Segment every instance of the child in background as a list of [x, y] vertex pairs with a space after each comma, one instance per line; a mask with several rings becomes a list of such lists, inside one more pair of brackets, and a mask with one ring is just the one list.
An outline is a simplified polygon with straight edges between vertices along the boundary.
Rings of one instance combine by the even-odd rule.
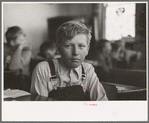
[[48, 63], [47, 61], [40, 62], [35, 68], [32, 75], [31, 91], [29, 91], [33, 94], [37, 94], [43, 96], [48, 97], [51, 91], [56, 90], [61, 87], [72, 87], [76, 85], [80, 85], [84, 93], [89, 95], [90, 100], [95, 101], [107, 100], [107, 97], [105, 91], [98, 78], [96, 74], [92, 65], [88, 63], [83, 62], [89, 50], [91, 37], [91, 31], [83, 24], [78, 21], [69, 21], [67, 22], [62, 24], [57, 30], [56, 37], [57, 49], [58, 49], [61, 56], [61, 58], [55, 59], [52, 60], [54, 64], [56, 76], [52, 76], [52, 68]]
[[141, 53], [142, 52], [128, 49], [125, 48], [125, 42], [120, 40], [119, 41], [115, 41], [113, 44], [112, 51], [113, 51], [112, 54], [113, 52], [112, 56], [113, 62], [114, 67], [124, 69], [133, 69], [135, 67], [135, 63], [141, 59]]
[[113, 66], [114, 68], [125, 69], [135, 69], [133, 68], [139, 69], [137, 68], [137, 64], [136, 62], [142, 59], [141, 58], [142, 55], [140, 51], [138, 51], [127, 49], [125, 47], [125, 42], [121, 40], [119, 40], [112, 43], [112, 60]]
[[108, 40], [104, 39], [100, 40], [96, 48], [97, 48], [97, 53], [95, 57], [95, 61], [96, 59], [98, 61], [98, 65], [101, 69], [103, 73], [108, 73], [109, 71], [112, 67], [111, 54], [112, 48], [111, 44]]
[[57, 54], [56, 46], [55, 42], [51, 41], [53, 42], [47, 41], [46, 41], [42, 43], [39, 50], [40, 50], [38, 54], [35, 58], [31, 60], [30, 67], [30, 71], [32, 75], [32, 72], [35, 67], [39, 62], [44, 61], [48, 61], [53, 59], [56, 58], [60, 57], [61, 56]]
[[141, 60], [142, 55], [140, 51], [130, 50], [129, 49], [125, 49], [124, 60], [127, 66], [126, 68], [129, 69], [134, 69], [134, 68], [138, 69], [140, 67], [137, 67], [137, 61]]
[[[24, 76], [24, 78], [27, 77], [31, 76], [30, 75], [29, 67], [32, 54], [31, 47], [27, 42], [25, 38], [25, 35], [23, 31], [20, 27], [16, 26], [14, 26], [9, 28], [5, 34], [7, 42], [7, 43], [4, 44], [4, 70], [7, 71], [11, 71], [17, 78], [17, 75], [21, 75], [21, 77]], [[24, 89], [26, 87], [22, 87], [25, 86], [18, 83], [17, 84], [13, 84], [15, 89], [16, 88]], [[14, 80], [12, 81], [17, 81], [18, 80]], [[8, 79], [10, 79], [9, 77]], [[13, 80], [9, 80], [11, 81]], [[21, 81], [20, 82], [21, 84]]]
[[40, 51], [38, 55], [42, 57], [42, 58], [46, 60], [50, 60], [57, 57], [56, 44], [54, 42], [46, 41], [42, 43], [40, 47]]
[[124, 61], [125, 47], [125, 42], [120, 40], [113, 42], [112, 45], [112, 51], [111, 55], [113, 67], [116, 68], [125, 68], [126, 66], [125, 62]]
[[117, 41], [116, 40], [113, 44], [112, 42], [112, 58], [116, 60], [117, 61], [122, 61], [124, 57], [125, 46], [125, 42], [120, 40]]

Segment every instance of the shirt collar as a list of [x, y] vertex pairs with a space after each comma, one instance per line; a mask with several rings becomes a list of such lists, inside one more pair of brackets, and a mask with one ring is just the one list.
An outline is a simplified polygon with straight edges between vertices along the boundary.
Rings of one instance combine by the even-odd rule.
[[[62, 59], [58, 59], [60, 66], [61, 67], [66, 70], [69, 71], [72, 69], [66, 67], [66, 65], [60, 60]], [[77, 74], [79, 76], [81, 72], [81, 65], [76, 68], [73, 68], [73, 69]]]
[[74, 68], [74, 69], [78, 76], [79, 76], [79, 75], [81, 71], [80, 67], [81, 69], [81, 65], [76, 68]]

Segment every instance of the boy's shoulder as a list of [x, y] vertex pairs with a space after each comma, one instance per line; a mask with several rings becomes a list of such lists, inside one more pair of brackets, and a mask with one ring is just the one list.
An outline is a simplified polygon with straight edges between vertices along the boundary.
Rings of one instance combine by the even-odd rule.
[[91, 66], [93, 65], [87, 62], [82, 62], [82, 65], [85, 66]]
[[48, 66], [48, 62], [46, 61], [42, 61], [38, 63], [37, 66], [40, 67], [47, 67]]
[[85, 70], [86, 71], [92, 69], [94, 69], [93, 65], [89, 63], [85, 62], [82, 63], [82, 64]]
[[[48, 67], [49, 69], [49, 64], [50, 60], [49, 62], [45, 60], [42, 61], [37, 64], [38, 67]], [[52, 60], [54, 64], [52, 65], [56, 65], [54, 66], [58, 65], [58, 59], [52, 59], [51, 62]]]
[[35, 68], [41, 71], [49, 68], [49, 66], [47, 61], [42, 61], [38, 63], [37, 64]]

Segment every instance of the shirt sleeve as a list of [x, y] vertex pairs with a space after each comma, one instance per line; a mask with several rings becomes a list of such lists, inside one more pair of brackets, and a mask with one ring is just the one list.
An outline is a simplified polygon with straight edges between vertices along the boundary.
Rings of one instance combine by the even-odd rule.
[[43, 96], [48, 97], [48, 91], [49, 93], [48, 88], [48, 83], [50, 79], [51, 74], [50, 71], [49, 66], [47, 62], [42, 62], [38, 64], [36, 64], [38, 65], [34, 68], [31, 79], [31, 87], [30, 92], [33, 94], [37, 94]]
[[92, 65], [88, 65], [91, 67], [88, 69], [86, 76], [87, 74], [87, 80], [86, 81], [88, 82], [88, 86], [87, 91], [89, 92], [90, 96], [90, 100], [93, 101], [104, 101], [108, 100], [107, 95], [106, 97], [106, 93], [101, 83], [100, 83], [96, 73], [95, 74], [94, 67]]

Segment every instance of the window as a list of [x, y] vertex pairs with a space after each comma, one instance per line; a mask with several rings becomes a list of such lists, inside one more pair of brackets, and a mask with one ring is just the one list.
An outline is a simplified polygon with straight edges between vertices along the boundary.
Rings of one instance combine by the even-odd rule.
[[109, 40], [118, 40], [124, 38], [122, 37], [126, 38], [124, 37], [131, 38], [129, 37], [134, 38], [135, 36], [135, 13], [136, 15], [135, 7], [136, 7], [135, 3], [108, 3], [106, 4], [106, 8], [105, 25], [105, 38]]

